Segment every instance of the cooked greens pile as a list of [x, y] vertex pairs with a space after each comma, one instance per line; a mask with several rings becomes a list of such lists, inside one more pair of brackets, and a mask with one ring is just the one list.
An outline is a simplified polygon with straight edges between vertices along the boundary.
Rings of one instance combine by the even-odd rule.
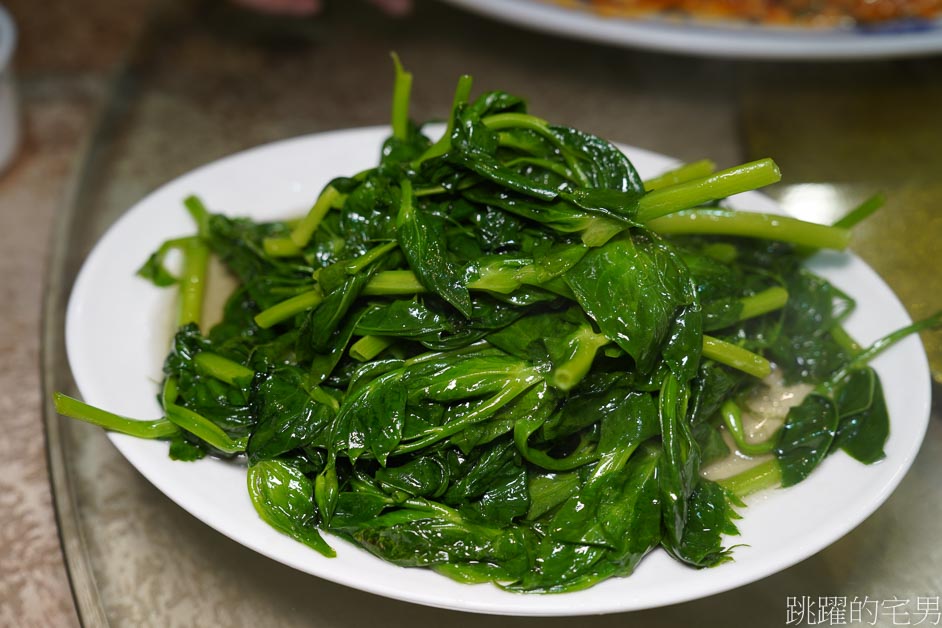
[[[317, 530], [328, 531], [398, 565], [427, 567], [465, 582], [491, 581], [511, 591], [564, 592], [630, 573], [658, 545], [694, 568], [717, 565], [731, 558], [722, 535], [733, 535], [739, 497], [760, 488], [799, 483], [830, 453], [840, 448], [866, 464], [880, 459], [890, 426], [878, 378], [866, 361], [899, 337], [940, 321], [937, 316], [861, 350], [840, 326], [854, 305], [846, 294], [803, 268], [802, 260], [819, 248], [844, 248], [850, 225], [874, 209], [866, 204], [836, 227], [723, 209], [718, 200], [779, 180], [776, 165], [767, 159], [716, 173], [709, 162], [696, 162], [644, 182], [621, 151], [602, 139], [528, 115], [523, 99], [497, 90], [469, 100], [471, 79], [461, 77], [444, 134], [434, 142], [407, 118], [411, 76], [397, 64], [391, 132], [375, 168], [330, 181], [307, 215], [296, 222], [258, 223], [208, 212], [197, 198], [186, 199], [199, 234], [164, 244], [139, 272], [157, 284], [180, 286], [180, 326], [164, 366], [161, 419], [146, 422], [120, 417], [57, 394], [59, 412], [139, 437], [169, 440], [171, 458], [193, 460], [208, 455], [247, 461], [248, 491], [261, 518], [328, 557], [334, 552]], [[748, 442], [743, 424], [742, 402], [770, 371], [773, 362], [788, 382], [812, 382], [815, 388], [770, 441]], [[207, 260], [218, 256], [238, 282], [219, 325], [199, 327]], [[729, 453], [723, 431], [747, 454], [769, 454], [760, 466], [718, 483], [701, 478], [700, 467]], [[183, 251], [183, 270], [174, 274], [163, 263], [169, 250]]]

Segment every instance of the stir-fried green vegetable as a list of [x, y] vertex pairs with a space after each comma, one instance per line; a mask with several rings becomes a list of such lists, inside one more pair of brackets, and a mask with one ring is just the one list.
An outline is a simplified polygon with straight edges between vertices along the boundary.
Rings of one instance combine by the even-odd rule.
[[[305, 217], [294, 223], [261, 224], [209, 212], [195, 197], [185, 201], [198, 226], [198, 235], [164, 244], [139, 272], [156, 284], [180, 286], [179, 328], [164, 366], [161, 419], [138, 423], [57, 394], [59, 412], [137, 437], [169, 439], [171, 457], [190, 461], [208, 454], [248, 461], [248, 492], [262, 520], [327, 556], [334, 552], [318, 531], [326, 530], [399, 565], [428, 567], [466, 582], [491, 581], [513, 591], [570, 592], [631, 571], [658, 545], [689, 566], [708, 567], [731, 559], [722, 537], [735, 534], [739, 497], [760, 488], [799, 483], [829, 454], [840, 448], [866, 464], [880, 459], [890, 427], [880, 381], [866, 361], [900, 336], [940, 322], [939, 315], [861, 350], [840, 327], [853, 302], [801, 264], [814, 249], [846, 247], [850, 223], [832, 227], [720, 208], [717, 200], [778, 181], [779, 172], [769, 159], [715, 173], [710, 162], [698, 162], [644, 182], [621, 151], [602, 139], [534, 117], [516, 95], [494, 91], [469, 101], [470, 77], [461, 77], [445, 134], [434, 143], [407, 117], [411, 77], [396, 61], [392, 130], [375, 168], [332, 180]], [[767, 443], [747, 441], [741, 405], [775, 363], [788, 382], [810, 382], [815, 388]], [[238, 282], [218, 325], [199, 328], [208, 256], [218, 256]], [[701, 466], [728, 453], [724, 430], [745, 454], [771, 454], [767, 462], [719, 483], [702, 478]], [[163, 261], [170, 249], [181, 249], [185, 263], [176, 276]]]

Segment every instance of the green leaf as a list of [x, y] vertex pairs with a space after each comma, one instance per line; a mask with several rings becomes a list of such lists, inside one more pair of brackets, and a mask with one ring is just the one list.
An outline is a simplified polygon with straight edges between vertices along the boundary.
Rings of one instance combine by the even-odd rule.
[[313, 499], [313, 483], [297, 469], [282, 462], [274, 460], [266, 460], [257, 463], [249, 467], [247, 476], [248, 490], [254, 507], [261, 518], [274, 528], [328, 557], [336, 556], [334, 550], [326, 543], [317, 530], [317, 514]]
[[309, 444], [329, 425], [334, 413], [329, 405], [315, 401], [306, 388], [306, 375], [298, 368], [284, 367], [267, 376], [258, 384], [253, 401], [258, 419], [246, 450], [251, 463], [266, 459], [273, 459], [280, 455]]
[[829, 452], [838, 426], [838, 416], [834, 402], [829, 398], [813, 392], [805, 398], [801, 404], [790, 409], [785, 423], [780, 433], [775, 453], [781, 468], [782, 487], [792, 486], [804, 480], [820, 463]]
[[662, 242], [639, 234], [631, 238], [626, 237], [611, 241], [603, 247], [591, 250], [571, 269], [565, 274], [565, 279], [580, 304], [599, 326], [602, 332], [633, 357], [640, 372], [650, 372], [659, 357], [661, 349], [682, 309], [695, 302], [688, 276], [681, 260]]
[[460, 271], [449, 259], [444, 244], [442, 220], [414, 207], [411, 182], [404, 179], [401, 183], [401, 204], [396, 220], [397, 237], [401, 248], [412, 269], [423, 285], [429, 290], [437, 294], [452, 305], [467, 318], [471, 317], [471, 300]]
[[850, 377], [837, 393], [836, 400], [840, 422], [831, 448], [840, 448], [862, 463], [871, 464], [885, 458], [884, 448], [889, 434], [890, 422], [882, 387], [879, 377], [872, 368], [866, 367], [852, 372]]

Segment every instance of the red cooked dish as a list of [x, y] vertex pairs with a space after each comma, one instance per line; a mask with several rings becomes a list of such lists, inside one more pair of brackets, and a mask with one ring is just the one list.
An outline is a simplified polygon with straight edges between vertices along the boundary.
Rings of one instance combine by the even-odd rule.
[[777, 24], [796, 24], [808, 26], [833, 26], [845, 24], [873, 24], [882, 22], [913, 19], [932, 19], [942, 15], [942, 0], [557, 0], [559, 4], [591, 9], [603, 15], [618, 17], [634, 17], [656, 13], [704, 18], [730, 19]]

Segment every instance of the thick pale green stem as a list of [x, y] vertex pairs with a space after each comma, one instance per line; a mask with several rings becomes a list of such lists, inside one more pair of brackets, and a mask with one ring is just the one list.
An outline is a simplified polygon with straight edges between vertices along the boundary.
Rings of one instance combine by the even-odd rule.
[[125, 434], [139, 438], [152, 439], [166, 438], [179, 433], [179, 428], [173, 423], [167, 419], [147, 420], [137, 420], [114, 414], [87, 404], [76, 399], [57, 392], [53, 396], [56, 412], [61, 415], [76, 419], [102, 427], [108, 430]]
[[529, 114], [519, 113], [500, 113], [482, 118], [481, 121], [487, 128], [496, 131], [512, 128], [523, 128], [531, 130], [554, 140], [556, 139], [550, 131], [548, 121]]
[[413, 77], [411, 73], [405, 71], [397, 55], [393, 52], [392, 57], [395, 70], [395, 79], [393, 91], [392, 110], [391, 118], [393, 137], [402, 140], [406, 139], [408, 135], [409, 104]]
[[350, 347], [349, 352], [350, 356], [357, 361], [364, 362], [371, 360], [395, 342], [394, 338], [386, 336], [375, 336], [369, 335], [362, 337]]
[[255, 376], [255, 371], [238, 363], [211, 352], [204, 351], [199, 353], [193, 358], [198, 369], [205, 374], [231, 385], [240, 386], [247, 386]]
[[688, 163], [650, 179], [644, 181], [644, 185], [645, 191], [649, 192], [680, 183], [709, 176], [715, 171], [715, 164], [709, 160], [700, 160], [700, 161]]
[[842, 250], [849, 244], [850, 232], [846, 229], [807, 222], [785, 216], [713, 208], [685, 210], [649, 221], [645, 226], [659, 233], [667, 235], [679, 235], [698, 234], [740, 236], [783, 241], [802, 246]]
[[734, 344], [726, 342], [711, 336], [703, 335], [703, 356], [718, 362], [737, 369], [759, 378], [763, 378], [769, 375], [771, 371], [771, 364], [763, 357]]
[[781, 470], [777, 459], [771, 459], [728, 478], [717, 481], [722, 487], [739, 497], [744, 497], [758, 491], [781, 486]]
[[848, 376], [852, 370], [863, 367], [881, 353], [909, 335], [942, 326], [942, 310], [924, 319], [892, 332], [874, 342], [854, 357], [848, 364], [834, 372], [822, 386], [829, 393]]
[[401, 296], [424, 293], [426, 289], [419, 281], [413, 271], [407, 270], [391, 270], [377, 273], [364, 288], [362, 294], [366, 296]]
[[737, 404], [731, 400], [727, 400], [722, 406], [720, 412], [726, 426], [736, 445], [740, 452], [748, 456], [754, 456], [766, 454], [773, 451], [776, 443], [776, 438], [774, 437], [762, 442], [754, 443], [747, 440], [742, 420], [741, 410]]
[[169, 403], [165, 409], [168, 419], [179, 427], [193, 434], [218, 450], [231, 454], [244, 452], [247, 444], [248, 437], [233, 439], [226, 434], [223, 430], [206, 418], [187, 408]]
[[209, 221], [211, 214], [200, 199], [196, 195], [191, 195], [184, 199], [184, 205], [196, 223], [198, 228], [198, 233], [200, 237], [208, 237], [209, 231]]
[[571, 352], [569, 358], [553, 370], [551, 377], [551, 383], [560, 390], [569, 391], [580, 382], [588, 373], [591, 368], [598, 349], [608, 344], [610, 340], [604, 335], [595, 333], [590, 326], [586, 325], [578, 329], [568, 340], [571, 346]]
[[645, 194], [639, 201], [637, 221], [646, 223], [662, 216], [724, 198], [742, 192], [756, 189], [780, 181], [781, 174], [776, 164], [771, 159], [763, 159], [721, 171], [712, 175], [664, 187]]
[[[443, 134], [436, 143], [429, 147], [419, 158], [414, 161], [412, 165], [417, 168], [422, 163], [429, 159], [441, 156], [447, 152], [451, 146], [451, 135], [454, 128], [455, 118], [455, 114], [459, 106], [467, 101], [469, 97], [472, 84], [472, 77], [469, 75], [462, 75], [459, 80], [454, 94], [451, 113], [446, 129]], [[416, 191], [416, 196], [421, 195], [420, 191]]]
[[788, 300], [789, 296], [787, 291], [783, 288], [776, 286], [767, 289], [755, 294], [739, 299], [743, 306], [739, 316], [739, 320], [747, 320], [784, 307]]
[[268, 328], [297, 314], [312, 308], [319, 304], [323, 299], [323, 294], [318, 288], [292, 297], [269, 308], [259, 313], [254, 319], [257, 325], [263, 329]]
[[290, 237], [293, 244], [300, 249], [306, 246], [317, 229], [324, 217], [341, 194], [332, 186], [328, 185], [322, 192], [308, 213], [295, 227], [292, 231]]
[[885, 197], [881, 194], [877, 194], [869, 198], [853, 209], [839, 220], [832, 226], [848, 229], [853, 227], [880, 209], [885, 203]]
[[188, 239], [183, 248], [184, 261], [182, 273], [180, 279], [180, 298], [178, 320], [178, 327], [191, 323], [200, 324], [202, 316], [205, 288], [205, 281], [209, 258], [209, 249], [199, 238]]
[[279, 238], [273, 237], [263, 239], [263, 248], [266, 254], [272, 257], [289, 257], [301, 255], [302, 251], [294, 242], [290, 237], [283, 237]]

